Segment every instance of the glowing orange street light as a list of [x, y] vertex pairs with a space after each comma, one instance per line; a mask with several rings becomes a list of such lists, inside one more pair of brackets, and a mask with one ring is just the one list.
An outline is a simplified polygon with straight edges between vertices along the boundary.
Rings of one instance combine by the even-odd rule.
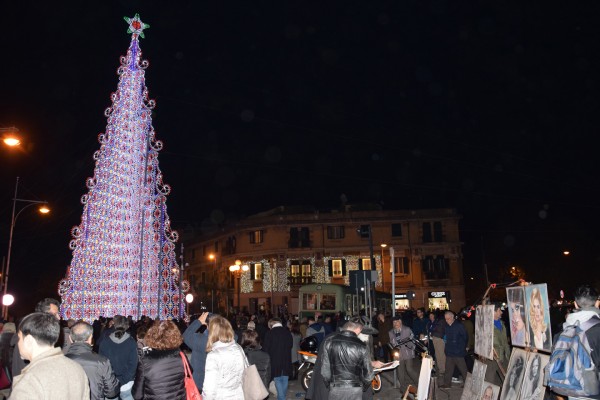
[[14, 147], [20, 145], [21, 141], [18, 136], [18, 134], [19, 130], [17, 128], [13, 127], [8, 127], [10, 128], [0, 128], [0, 133], [4, 132], [5, 134], [2, 140], [4, 144], [10, 147]]

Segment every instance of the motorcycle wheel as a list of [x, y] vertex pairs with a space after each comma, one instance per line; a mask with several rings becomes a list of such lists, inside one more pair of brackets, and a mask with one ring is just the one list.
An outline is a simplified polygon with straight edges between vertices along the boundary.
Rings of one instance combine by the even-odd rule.
[[313, 372], [313, 366], [310, 366], [310, 367], [301, 373], [300, 376], [301, 384], [304, 390], [307, 391], [308, 387], [309, 387]]
[[372, 389], [374, 393], [377, 393], [381, 390], [382, 386], [381, 378], [379, 374], [377, 374], [372, 381]]

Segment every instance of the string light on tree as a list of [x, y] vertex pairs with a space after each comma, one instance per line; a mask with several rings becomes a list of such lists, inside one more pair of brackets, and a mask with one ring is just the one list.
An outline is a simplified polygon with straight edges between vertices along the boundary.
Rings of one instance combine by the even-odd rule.
[[143, 30], [149, 27], [136, 15], [132, 18], [125, 18], [132, 36], [127, 55], [121, 58], [121, 65], [118, 69], [119, 81], [117, 91], [111, 95], [112, 105], [104, 111], [107, 119], [106, 132], [99, 135], [100, 149], [94, 153], [95, 166], [94, 176], [86, 180], [88, 193], [82, 196], [83, 211], [80, 225], [74, 227], [71, 232], [73, 238], [70, 243], [73, 256], [65, 277], [59, 284], [59, 293], [62, 298], [61, 316], [66, 319], [80, 319], [91, 321], [101, 316], [130, 315], [137, 319], [144, 315], [163, 320], [184, 316], [183, 303], [179, 301], [179, 288], [184, 292], [190, 289], [188, 283], [179, 281], [175, 250], [178, 234], [171, 229], [166, 207], [166, 197], [172, 188], [163, 183], [163, 176], [158, 164], [158, 153], [162, 148], [162, 142], [156, 139], [151, 117], [156, 102], [148, 99], [148, 90], [145, 85], [145, 70], [150, 63], [143, 60], [138, 38], [144, 37]]

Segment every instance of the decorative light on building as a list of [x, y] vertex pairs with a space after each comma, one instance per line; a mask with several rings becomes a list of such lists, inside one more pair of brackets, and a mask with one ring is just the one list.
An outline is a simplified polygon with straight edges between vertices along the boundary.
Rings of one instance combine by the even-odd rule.
[[149, 100], [144, 75], [149, 63], [141, 58], [138, 37], [143, 37], [143, 31], [149, 25], [142, 23], [137, 14], [133, 19], [126, 18], [132, 38], [127, 55], [121, 58], [121, 65], [118, 69], [119, 81], [117, 91], [111, 95], [112, 106], [105, 110], [107, 121], [106, 132], [99, 135], [100, 149], [94, 153], [95, 167], [93, 177], [86, 180], [88, 193], [82, 196], [83, 212], [80, 225], [71, 229], [72, 239], [69, 246], [74, 254], [65, 278], [59, 284], [59, 293], [62, 298], [61, 316], [65, 319], [82, 319], [90, 322], [100, 316], [130, 315], [137, 319], [144, 315], [160, 319], [183, 317], [183, 303], [179, 298], [179, 289], [189, 289], [187, 282], [179, 282], [179, 272], [174, 249], [179, 235], [171, 229], [166, 207], [166, 197], [172, 188], [163, 183], [163, 176], [158, 163], [158, 153], [162, 148], [162, 141], [156, 140], [151, 115], [156, 101]]

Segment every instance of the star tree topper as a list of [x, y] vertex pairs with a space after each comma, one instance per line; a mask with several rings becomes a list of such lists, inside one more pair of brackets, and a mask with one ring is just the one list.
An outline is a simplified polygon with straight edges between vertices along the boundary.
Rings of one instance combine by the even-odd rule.
[[145, 38], [144, 35], [143, 30], [150, 27], [150, 25], [148, 24], [143, 23], [140, 18], [138, 13], [137, 12], [133, 18], [125, 17], [124, 18], [124, 19], [129, 25], [127, 33], [132, 33], [137, 36], [140, 36], [141, 38]]

